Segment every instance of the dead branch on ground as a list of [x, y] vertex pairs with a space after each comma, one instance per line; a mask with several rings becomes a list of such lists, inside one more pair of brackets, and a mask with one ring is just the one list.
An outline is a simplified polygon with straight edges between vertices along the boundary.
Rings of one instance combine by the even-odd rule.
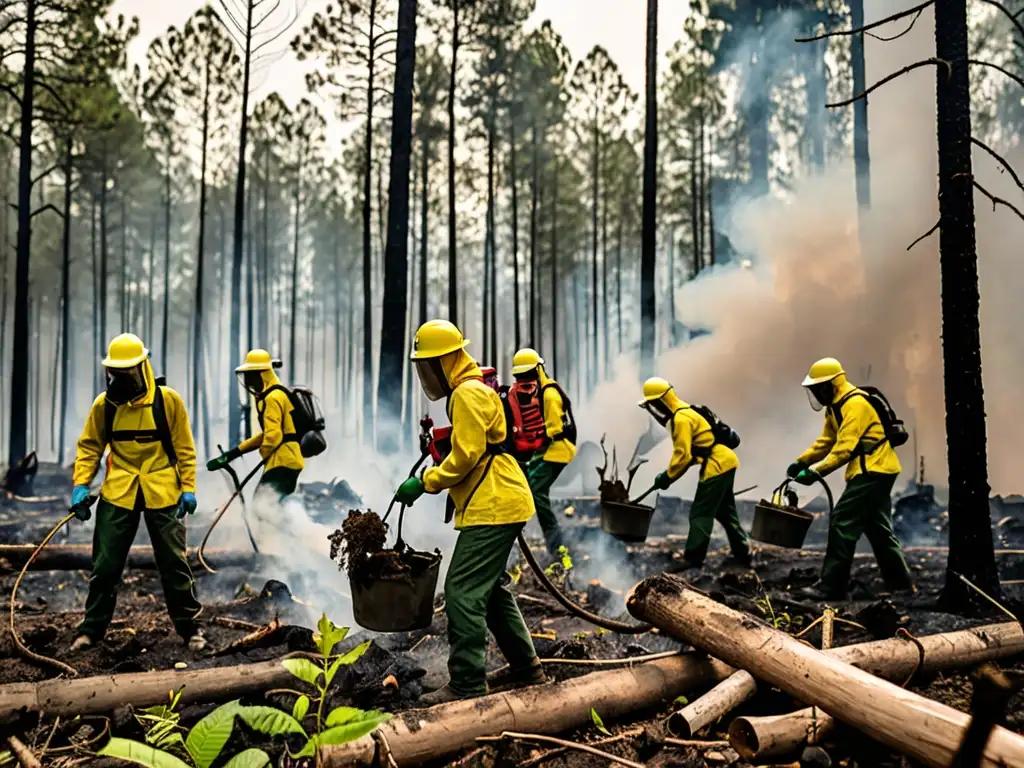
[[500, 741], [507, 739], [527, 741], [533, 741], [555, 745], [567, 749], [582, 751], [624, 766], [628, 768], [645, 768], [642, 764], [634, 762], [600, 750], [590, 746], [558, 738], [535, 734], [505, 731], [498, 736], [478, 737], [477, 741], [486, 742]]
[[42, 764], [35, 756], [28, 747], [15, 736], [8, 736], [7, 742], [22, 768], [42, 768]]

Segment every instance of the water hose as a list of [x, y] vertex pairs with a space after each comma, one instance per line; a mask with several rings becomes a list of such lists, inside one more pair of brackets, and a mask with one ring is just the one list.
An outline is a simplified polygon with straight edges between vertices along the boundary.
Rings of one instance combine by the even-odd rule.
[[[204, 550], [213, 531], [228, 509], [235, 498], [240, 496], [244, 487], [264, 466], [269, 457], [260, 461], [246, 476], [239, 484], [233, 469], [231, 473], [236, 489], [229, 499], [221, 506], [206, 533], [197, 551], [197, 557], [199, 562], [207, 572], [213, 574], [217, 572], [205, 559]], [[256, 545], [243, 512], [243, 521], [246, 525], [247, 532], [254, 549], [258, 553]], [[244, 497], [243, 499], [243, 510], [244, 508]]]
[[24, 658], [35, 663], [54, 667], [73, 677], [77, 677], [79, 673], [76, 669], [65, 663], [33, 652], [23, 643], [16, 629], [15, 616], [16, 599], [18, 590], [25, 575], [37, 556], [49, 543], [56, 534], [69, 522], [76, 517], [75, 508], [80, 507], [89, 508], [97, 500], [97, 496], [88, 496], [85, 500], [75, 507], [52, 528], [26, 561], [15, 582], [10, 597], [9, 620], [9, 631], [16, 650]]

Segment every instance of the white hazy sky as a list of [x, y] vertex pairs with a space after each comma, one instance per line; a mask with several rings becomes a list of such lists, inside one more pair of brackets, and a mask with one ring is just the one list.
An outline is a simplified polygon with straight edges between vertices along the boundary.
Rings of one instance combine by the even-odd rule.
[[[628, 83], [638, 92], [642, 92], [644, 79], [646, 0], [536, 0], [536, 10], [528, 25], [532, 27], [549, 18], [563, 38], [575, 58], [582, 57], [594, 45], [603, 45], [621, 68]], [[193, 12], [205, 4], [204, 0], [116, 0], [113, 12], [139, 17], [141, 32], [131, 52], [136, 61], [141, 60], [151, 40], [165, 31], [168, 26], [181, 26]], [[270, 67], [257, 84], [257, 97], [277, 90], [291, 104], [304, 94], [303, 68], [288, 54]], [[683, 22], [688, 12], [689, 0], [661, 0], [659, 12], [659, 49], [663, 55], [681, 36]], [[328, 4], [329, 0], [305, 0], [300, 22]], [[286, 46], [287, 38], [280, 43]]]

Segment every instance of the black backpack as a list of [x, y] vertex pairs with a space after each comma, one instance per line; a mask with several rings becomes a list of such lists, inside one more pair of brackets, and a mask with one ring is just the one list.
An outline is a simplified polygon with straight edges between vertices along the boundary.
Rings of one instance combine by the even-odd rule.
[[883, 443], [887, 442], [895, 448], [905, 445], [910, 439], [903, 420], [899, 419], [886, 397], [878, 388], [870, 386], [863, 386], [847, 395], [831, 408], [838, 428], [842, 423], [841, 406], [852, 397], [859, 396], [864, 397], [875, 411], [883, 428], [885, 437], [865, 452], [871, 453]]
[[165, 409], [163, 388], [166, 382], [166, 377], [158, 377], [151, 407], [155, 428], [151, 430], [124, 430], [114, 431], [113, 426], [116, 413], [118, 406], [106, 400], [104, 402], [104, 430], [103, 437], [113, 452], [113, 441], [122, 442], [126, 441], [147, 442], [157, 440], [161, 443], [171, 467], [175, 466], [178, 462]]
[[719, 419], [711, 409], [704, 405], [695, 404], [688, 406], [705, 419], [710, 426], [713, 439], [713, 443], [709, 446], [704, 447], [692, 446], [691, 452], [694, 456], [705, 459], [709, 458], [715, 445], [722, 445], [732, 450], [738, 448], [741, 442], [740, 437], [736, 431], [727, 424]]
[[[292, 418], [296, 432], [284, 435], [284, 442], [298, 442], [302, 457], [309, 458], [319, 455], [327, 449], [327, 443], [323, 433], [325, 422], [318, 399], [310, 388], [302, 386], [286, 387], [281, 384], [276, 384], [264, 392], [264, 397], [274, 390], [281, 390], [288, 396], [292, 409]], [[262, 413], [260, 419], [262, 429]]]

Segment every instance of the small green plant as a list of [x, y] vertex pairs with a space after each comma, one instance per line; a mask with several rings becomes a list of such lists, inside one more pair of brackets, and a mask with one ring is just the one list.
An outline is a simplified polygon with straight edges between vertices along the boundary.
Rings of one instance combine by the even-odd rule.
[[607, 736], [611, 736], [610, 731], [605, 726], [601, 718], [593, 706], [590, 711], [590, 716], [593, 723], [599, 732]]
[[673, 706], [677, 708], [682, 708], [688, 705], [689, 701], [687, 697], [683, 695], [680, 695], [675, 698], [673, 702]]
[[[285, 659], [282, 663], [294, 676], [313, 687], [316, 692], [312, 698], [300, 693], [289, 714], [271, 706], [244, 706], [237, 700], [220, 706], [197, 723], [186, 736], [176, 709], [182, 692], [171, 692], [168, 704], [146, 709], [137, 718], [146, 730], [145, 742], [112, 737], [98, 754], [123, 760], [151, 768], [212, 768], [232, 735], [236, 717], [242, 720], [253, 730], [271, 737], [299, 733], [307, 739], [303, 748], [291, 757], [312, 757], [321, 745], [342, 744], [362, 737], [390, 718], [389, 714], [342, 706], [324, 713], [328, 690], [341, 667], [352, 664], [364, 654], [370, 645], [368, 641], [339, 656], [332, 656], [333, 648], [347, 636], [348, 629], [335, 625], [323, 614], [313, 637], [320, 657], [316, 662], [302, 658]], [[265, 768], [271, 764], [270, 757], [261, 749], [246, 749], [223, 764], [223, 768]], [[316, 703], [316, 728], [311, 736], [302, 724], [309, 711], [313, 699]]]
[[564, 584], [566, 579], [573, 568], [573, 562], [568, 549], [563, 545], [558, 548], [558, 559], [549, 564], [544, 570], [545, 575], [552, 579], [560, 582]]
[[522, 576], [522, 570], [520, 565], [517, 561], [516, 566], [507, 572], [513, 584], [518, 585], [521, 580]]

